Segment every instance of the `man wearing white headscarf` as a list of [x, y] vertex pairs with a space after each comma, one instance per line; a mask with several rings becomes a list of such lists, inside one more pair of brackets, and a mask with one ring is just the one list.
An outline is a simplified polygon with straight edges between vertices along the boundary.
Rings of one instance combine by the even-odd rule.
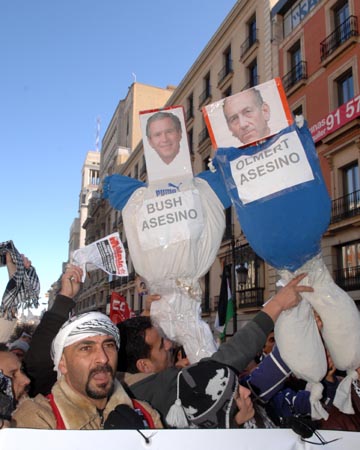
[[[141, 402], [134, 402], [126, 393], [122, 386], [115, 378], [120, 341], [118, 329], [105, 314], [97, 312], [90, 312], [72, 318], [65, 322], [52, 342], [51, 354], [58, 376], [58, 380], [54, 385], [49, 396], [45, 397], [39, 393], [35, 398], [23, 401], [14, 414], [14, 418], [17, 427], [48, 429], [77, 429], [132, 428], [129, 424], [138, 423], [139, 416], [144, 426], [139, 425], [138, 428], [156, 427], [161, 428], [161, 423], [158, 413], [148, 405]], [[141, 413], [135, 412], [139, 408]], [[114, 412], [115, 409], [121, 413]]]

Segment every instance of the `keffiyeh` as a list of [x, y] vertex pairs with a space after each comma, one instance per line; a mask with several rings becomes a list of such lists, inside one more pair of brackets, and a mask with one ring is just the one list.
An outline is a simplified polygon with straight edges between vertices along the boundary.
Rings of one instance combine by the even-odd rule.
[[109, 317], [99, 312], [90, 312], [73, 317], [63, 324], [52, 343], [51, 350], [51, 354], [54, 364], [54, 370], [58, 372], [58, 367], [64, 348], [73, 344], [87, 337], [103, 335], [107, 335], [112, 336], [115, 340], [118, 350], [120, 346], [120, 338], [118, 330], [114, 323], [109, 318]]
[[16, 266], [16, 270], [12, 277], [8, 281], [2, 300], [2, 304], [0, 310], [0, 314], [9, 320], [13, 319], [13, 312], [16, 312], [19, 308], [21, 306], [28, 308], [32, 307], [37, 308], [39, 303], [40, 283], [34, 267], [25, 269], [22, 256], [15, 247], [12, 240], [0, 243], [0, 249], [1, 253], [10, 253], [12, 260]]

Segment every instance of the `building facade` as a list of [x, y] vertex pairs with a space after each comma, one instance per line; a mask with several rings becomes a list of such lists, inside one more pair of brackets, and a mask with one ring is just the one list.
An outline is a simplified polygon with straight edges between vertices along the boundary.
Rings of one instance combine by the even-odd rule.
[[295, 114], [302, 113], [307, 120], [314, 139], [329, 192], [332, 199], [332, 213], [330, 226], [322, 241], [324, 259], [337, 284], [349, 293], [355, 301], [360, 301], [360, 179], [359, 171], [360, 153], [360, 86], [359, 82], [360, 64], [360, 45], [359, 30], [360, 4], [355, 0], [294, 1], [280, 2], [272, 9], [272, 19], [276, 41], [273, 45], [278, 50], [279, 64], [279, 74], [282, 78], [290, 106]]
[[[293, 114], [304, 114], [312, 131], [326, 181], [333, 203], [331, 223], [322, 243], [326, 264], [336, 280], [355, 300], [359, 300], [360, 235], [359, 136], [359, 36], [358, 32], [359, 4], [354, 0], [343, 1], [325, 0], [277, 1], [261, 0], [256, 1], [238, 0], [232, 9], [175, 90], [167, 90], [167, 95], [157, 102], [151, 97], [147, 105], [131, 109], [135, 97], [135, 87], [129, 90], [128, 99], [121, 101], [105, 134], [101, 151], [100, 180], [110, 173], [119, 173], [146, 181], [146, 169], [140, 133], [136, 138], [130, 132], [138, 121], [138, 111], [166, 106], [181, 105], [185, 108], [187, 136], [195, 174], [207, 169], [209, 160], [214, 154], [201, 110], [203, 106], [227, 96], [277, 77], [281, 77]], [[236, 328], [249, 319], [276, 290], [276, 272], [256, 255], [248, 244], [233, 211], [230, 207], [226, 212], [226, 230], [218, 256], [211, 269], [201, 281], [203, 293], [203, 312], [209, 322], [213, 324], [219, 295], [221, 276], [225, 266], [230, 271], [233, 296], [237, 305], [237, 317], [232, 324]], [[100, 273], [95, 274], [83, 290], [78, 305], [79, 310], [95, 309], [108, 310], [111, 290], [122, 293], [134, 310], [141, 310], [141, 300], [136, 287], [136, 275], [129, 256], [129, 277], [112, 279]], [[118, 230], [126, 248], [127, 244], [120, 211], [113, 210], [100, 196], [90, 200], [87, 219], [84, 225], [87, 243]]]
[[[99, 174], [101, 180], [114, 173], [124, 173], [137, 179], [142, 175], [144, 176], [146, 170], [143, 155], [136, 149], [141, 141], [141, 133], [139, 117], [139, 111], [163, 106], [174, 91], [174, 87], [169, 86], [164, 89], [135, 82], [129, 88], [126, 98], [120, 101], [105, 132], [102, 142], [101, 150]], [[78, 299], [76, 309], [80, 312], [96, 309], [105, 312], [109, 312], [109, 302], [110, 292], [119, 288], [113, 285], [126, 282], [126, 296], [130, 304], [134, 305], [135, 290], [134, 283], [135, 278], [130, 258], [128, 264], [130, 272], [130, 277], [113, 280], [105, 273], [99, 270], [94, 271], [88, 274]], [[86, 234], [85, 245], [89, 244], [116, 231], [120, 232], [120, 236], [126, 247], [126, 237], [122, 229], [121, 212], [113, 210], [107, 201], [101, 199], [101, 188], [89, 201], [87, 217], [82, 226]]]

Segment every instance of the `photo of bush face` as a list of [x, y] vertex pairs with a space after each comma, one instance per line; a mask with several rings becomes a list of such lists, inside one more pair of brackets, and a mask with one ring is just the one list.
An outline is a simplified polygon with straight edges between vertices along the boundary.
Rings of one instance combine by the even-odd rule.
[[144, 152], [146, 163], [149, 182], [156, 181], [160, 179], [172, 178], [186, 176], [192, 176], [192, 170], [188, 143], [184, 117], [184, 111], [182, 106], [177, 106], [156, 110], [140, 112], [140, 121], [143, 139]]
[[212, 142], [213, 148], [224, 147], [240, 147], [252, 144], [275, 134], [292, 123], [293, 120], [280, 79], [277, 78], [235, 94], [208, 105], [202, 109], [204, 117]]

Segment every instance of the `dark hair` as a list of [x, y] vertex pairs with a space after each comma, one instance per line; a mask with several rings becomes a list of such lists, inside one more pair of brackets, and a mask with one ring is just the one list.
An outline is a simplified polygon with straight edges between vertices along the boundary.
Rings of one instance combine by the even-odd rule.
[[[248, 90], [253, 94], [255, 104], [260, 108], [264, 103], [264, 101], [261, 93], [259, 89], [257, 89], [254, 87], [253, 87]], [[222, 105], [224, 110], [226, 104], [228, 100], [228, 98], [227, 96], [224, 100]], [[225, 112], [224, 113], [226, 120], [227, 118]], [[236, 95], [238, 94], [233, 94]]]
[[145, 341], [145, 336], [146, 330], [153, 327], [150, 317], [146, 316], [139, 316], [127, 320], [117, 325], [120, 333], [120, 347], [118, 355], [118, 365], [117, 370], [122, 372], [137, 373], [139, 372], [136, 366], [136, 362], [140, 359], [150, 357], [151, 347]]
[[164, 119], [168, 118], [171, 119], [177, 131], [181, 132], [182, 131], [181, 124], [179, 117], [172, 113], [167, 112], [163, 111], [159, 111], [152, 115], [148, 120], [146, 126], [146, 135], [149, 139], [150, 135], [150, 127], [151, 123], [155, 122], [155, 121]]
[[0, 352], [9, 352], [9, 349], [6, 343], [2, 343], [1, 341], [0, 346]]

